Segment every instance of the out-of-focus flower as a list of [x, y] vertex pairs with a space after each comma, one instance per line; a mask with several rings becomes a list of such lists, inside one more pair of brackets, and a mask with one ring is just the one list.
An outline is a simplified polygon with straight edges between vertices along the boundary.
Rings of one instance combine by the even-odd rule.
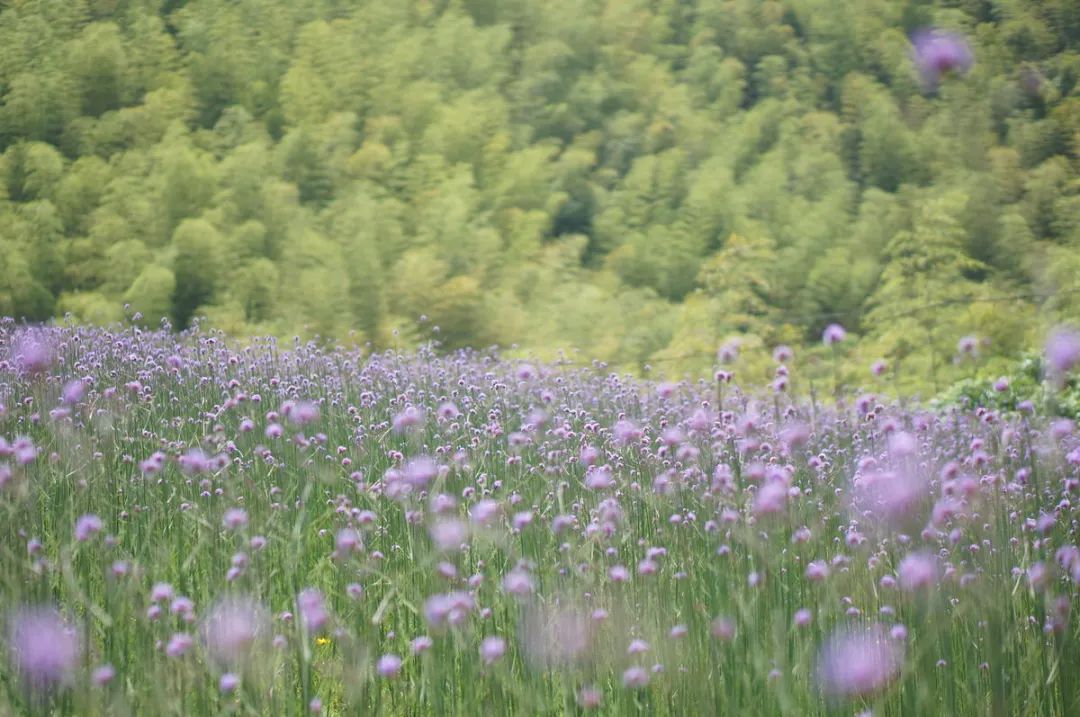
[[944, 76], [951, 74], [963, 75], [970, 71], [973, 64], [973, 55], [967, 39], [958, 33], [929, 28], [925, 28], [915, 32], [911, 37], [912, 49], [912, 58], [924, 89], [929, 92], [936, 90]]
[[900, 588], [905, 591], [914, 592], [931, 588], [937, 580], [937, 563], [932, 555], [925, 553], [913, 553], [904, 557], [898, 565], [897, 570]]
[[1080, 361], [1080, 332], [1068, 327], [1059, 327], [1052, 331], [1047, 339], [1045, 351], [1047, 362], [1056, 380], [1061, 381]]
[[832, 697], [866, 697], [882, 691], [898, 678], [903, 665], [904, 655], [903, 644], [889, 638], [887, 631], [880, 625], [872, 625], [864, 629], [838, 633], [827, 642], [820, 652], [817, 664], [817, 676], [823, 693]]
[[317, 590], [309, 588], [300, 592], [297, 598], [298, 611], [308, 632], [317, 633], [323, 630], [329, 620], [329, 616], [326, 610], [323, 595]]
[[79, 665], [81, 650], [81, 639], [79, 631], [67, 623], [55, 609], [47, 607], [23, 608], [12, 616], [9, 627], [9, 648], [12, 666], [26, 684], [32, 689], [44, 691], [70, 684]]
[[840, 324], [832, 323], [823, 331], [823, 341], [825, 345], [832, 346], [841, 342], [846, 338], [847, 334], [846, 330]]
[[402, 660], [399, 656], [392, 654], [382, 655], [378, 661], [376, 666], [376, 670], [381, 677], [388, 678], [392, 678], [397, 677], [401, 670], [402, 664]]
[[506, 642], [504, 638], [497, 636], [491, 636], [485, 638], [482, 642], [480, 650], [481, 657], [485, 664], [492, 664], [503, 656], [506, 650]]
[[212, 607], [202, 627], [202, 637], [209, 657], [223, 667], [234, 667], [241, 666], [252, 657], [258, 642], [269, 633], [269, 617], [264, 608], [252, 599], [244, 597], [231, 597], [218, 602]]

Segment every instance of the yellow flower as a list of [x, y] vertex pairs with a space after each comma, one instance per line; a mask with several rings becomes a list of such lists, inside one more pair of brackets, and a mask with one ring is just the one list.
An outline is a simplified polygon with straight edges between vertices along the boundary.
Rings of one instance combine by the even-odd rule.
[[329, 644], [332, 641], [326, 637], [318, 637], [315, 641], [316, 645], [320, 646]]

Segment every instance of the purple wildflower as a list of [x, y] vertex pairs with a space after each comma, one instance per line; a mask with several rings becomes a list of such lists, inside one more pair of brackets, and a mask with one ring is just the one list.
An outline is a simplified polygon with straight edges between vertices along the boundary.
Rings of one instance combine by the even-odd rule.
[[1045, 348], [1047, 362], [1056, 376], [1061, 377], [1070, 372], [1080, 361], [1080, 333], [1069, 327], [1062, 326], [1052, 331], [1047, 340]]
[[832, 323], [823, 331], [823, 341], [825, 345], [832, 346], [841, 342], [846, 338], [847, 332], [840, 324]]
[[94, 515], [88, 514], [80, 517], [76, 522], [74, 532], [76, 540], [80, 542], [86, 542], [94, 535], [101, 531], [103, 526], [101, 519]]
[[213, 606], [202, 627], [202, 637], [209, 657], [221, 666], [234, 667], [242, 664], [250, 658], [260, 638], [266, 634], [269, 628], [268, 614], [259, 604], [249, 598], [235, 597], [222, 600]]
[[388, 678], [392, 678], [397, 677], [401, 670], [402, 664], [402, 660], [398, 655], [391, 654], [381, 656], [377, 663], [376, 670], [381, 677]]
[[879, 625], [873, 625], [861, 630], [836, 634], [828, 641], [819, 654], [817, 672], [821, 689], [826, 695], [834, 697], [865, 697], [878, 693], [887, 687], [899, 676], [903, 663], [903, 646], [889, 638], [884, 628]]
[[329, 619], [322, 594], [317, 590], [309, 588], [300, 592], [297, 598], [298, 611], [304, 623], [305, 629], [311, 633], [321, 632], [325, 627]]
[[9, 646], [12, 664], [23, 680], [32, 689], [45, 691], [70, 684], [78, 667], [81, 651], [81, 641], [79, 631], [67, 624], [55, 608], [23, 608], [15, 614], [11, 620], [9, 630]]
[[912, 36], [912, 57], [924, 88], [928, 93], [936, 90], [942, 78], [951, 73], [963, 75], [970, 71], [973, 64], [973, 55], [969, 44], [965, 37], [956, 33], [927, 28], [915, 32]]
[[485, 638], [482, 642], [480, 652], [483, 662], [488, 665], [492, 664], [503, 656], [506, 650], [506, 642], [504, 638], [497, 636], [491, 636]]

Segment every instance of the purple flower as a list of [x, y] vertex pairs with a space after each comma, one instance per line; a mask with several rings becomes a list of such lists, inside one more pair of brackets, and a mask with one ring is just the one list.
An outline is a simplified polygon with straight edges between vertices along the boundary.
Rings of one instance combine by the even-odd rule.
[[602, 704], [603, 698], [603, 693], [597, 688], [590, 686], [586, 686], [581, 688], [577, 695], [577, 704], [583, 709], [596, 709]]
[[81, 380], [76, 379], [69, 382], [64, 386], [61, 396], [63, 402], [69, 404], [77, 404], [82, 400], [85, 394], [86, 384]]
[[226, 673], [221, 676], [219, 683], [219, 688], [222, 694], [228, 695], [235, 691], [240, 684], [240, 680], [239, 676], [233, 673]]
[[937, 578], [937, 565], [933, 556], [925, 553], [914, 553], [906, 556], [902, 559], [897, 569], [899, 584], [902, 590], [909, 592], [913, 592], [927, 589], [933, 586]]
[[94, 515], [88, 514], [80, 517], [76, 522], [74, 530], [75, 538], [80, 542], [85, 542], [102, 529], [103, 525], [101, 519]]
[[413, 406], [409, 406], [405, 410], [398, 414], [393, 418], [392, 425], [394, 431], [400, 433], [416, 429], [422, 426], [425, 419], [423, 411]]
[[1052, 331], [1047, 340], [1045, 349], [1047, 362], [1053, 371], [1059, 376], [1063, 376], [1071, 371], [1080, 361], [1080, 332], [1068, 327], [1059, 327]]
[[194, 640], [189, 634], [183, 633], [176, 633], [170, 639], [165, 649], [166, 654], [170, 657], [175, 658], [181, 657], [187, 653], [194, 645]]
[[480, 652], [483, 662], [488, 665], [492, 664], [503, 656], [506, 650], [506, 642], [504, 638], [497, 636], [491, 636], [485, 638], [482, 642]]
[[397, 677], [401, 670], [402, 664], [402, 660], [399, 656], [392, 654], [388, 654], [383, 656], [378, 660], [376, 668], [379, 675], [385, 678], [392, 678]]
[[343, 557], [351, 553], [362, 549], [362, 541], [360, 536], [357, 531], [351, 528], [343, 528], [337, 534], [335, 543], [337, 552], [339, 557]]
[[223, 518], [223, 524], [226, 529], [235, 530], [245, 527], [248, 523], [248, 516], [246, 511], [240, 508], [230, 508], [225, 511]]
[[634, 666], [625, 670], [622, 676], [622, 684], [628, 689], [639, 689], [648, 685], [650, 678], [649, 672], [644, 667]]
[[110, 664], [104, 664], [94, 669], [91, 675], [91, 679], [94, 685], [102, 687], [108, 684], [115, 676], [115, 668]]
[[872, 625], [864, 629], [836, 634], [828, 641], [819, 654], [817, 666], [817, 675], [822, 690], [826, 695], [836, 697], [865, 697], [880, 692], [888, 686], [899, 676], [903, 663], [903, 645], [889, 638], [885, 629], [879, 625]]
[[496, 520], [500, 511], [500, 506], [495, 500], [485, 499], [476, 503], [470, 511], [470, 516], [475, 524], [482, 526], [489, 526]]
[[234, 597], [221, 600], [213, 606], [202, 627], [202, 637], [209, 657], [221, 666], [234, 667], [242, 664], [250, 658], [259, 639], [265, 635], [269, 628], [268, 614], [259, 604], [249, 598], [241, 597]]
[[950, 73], [965, 74], [970, 70], [973, 64], [973, 55], [968, 41], [960, 34], [934, 29], [921, 29], [912, 34], [912, 57], [925, 91], [935, 91], [942, 77]]
[[520, 642], [527, 660], [535, 667], [546, 668], [572, 664], [583, 657], [592, 645], [595, 627], [587, 612], [572, 606], [534, 606], [528, 608], [521, 623]]
[[518, 568], [513, 570], [504, 577], [503, 586], [507, 593], [519, 597], [526, 597], [532, 593], [534, 589], [534, 585], [533, 580], [529, 573], [525, 570]]
[[840, 324], [832, 323], [823, 331], [823, 341], [825, 345], [832, 346], [843, 341], [846, 337], [846, 331]]
[[430, 597], [426, 602], [424, 608], [425, 619], [432, 628], [441, 628], [447, 625], [456, 626], [462, 624], [470, 611], [476, 606], [471, 594], [459, 591], [446, 594], [441, 594]]
[[788, 485], [781, 480], [774, 479], [767, 482], [759, 489], [754, 501], [753, 511], [756, 516], [762, 516], [780, 514], [785, 510], [788, 497]]
[[15, 364], [19, 370], [28, 375], [33, 376], [45, 373], [53, 363], [53, 351], [44, 333], [33, 331], [28, 331], [14, 340], [12, 346], [12, 355]]
[[324, 629], [329, 619], [322, 594], [316, 589], [309, 588], [300, 592], [297, 598], [298, 611], [304, 623], [306, 630], [311, 633], [318, 633]]
[[81, 650], [81, 639], [78, 630], [66, 623], [58, 612], [51, 607], [23, 608], [15, 614], [9, 626], [9, 647], [12, 665], [27, 685], [36, 690], [46, 690], [70, 684], [78, 667]]
[[462, 521], [456, 519], [440, 520], [430, 526], [429, 533], [433, 542], [438, 550], [445, 553], [457, 552], [468, 539], [468, 526]]

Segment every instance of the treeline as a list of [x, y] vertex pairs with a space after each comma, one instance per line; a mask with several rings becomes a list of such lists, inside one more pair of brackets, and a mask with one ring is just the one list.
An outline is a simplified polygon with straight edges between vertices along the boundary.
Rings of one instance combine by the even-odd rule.
[[[1080, 4], [1072, 0], [862, 0], [369, 0], [8, 0], [0, 9], [0, 312], [38, 321], [70, 314], [80, 321], [188, 325], [197, 315], [230, 332], [318, 336], [380, 348], [437, 339], [444, 347], [512, 345], [550, 357], [561, 347], [640, 369], [651, 362], [669, 372], [703, 370], [723, 342], [739, 336], [748, 372], [767, 379], [771, 347], [788, 343], [799, 355], [827, 359], [820, 332], [835, 321], [851, 332], [839, 351], [845, 371], [864, 371], [874, 358], [888, 359], [901, 388], [924, 390], [972, 370], [954, 361], [961, 336], [976, 336], [985, 371], [994, 371], [1038, 340], [1045, 325], [1079, 315], [1080, 237]], [[966, 35], [976, 58], [970, 72], [928, 91], [912, 66], [910, 34], [931, 25]]]

